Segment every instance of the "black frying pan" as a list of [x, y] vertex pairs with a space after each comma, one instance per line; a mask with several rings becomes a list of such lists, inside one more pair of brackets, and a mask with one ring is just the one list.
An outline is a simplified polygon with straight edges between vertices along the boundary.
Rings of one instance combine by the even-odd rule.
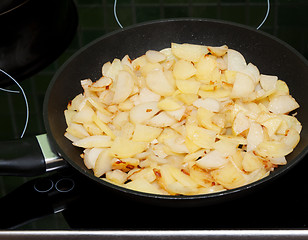
[[[215, 203], [237, 197], [257, 189], [265, 183], [269, 182], [290, 169], [304, 157], [308, 150], [308, 139], [307, 126], [308, 112], [306, 107], [308, 83], [308, 64], [306, 59], [290, 46], [276, 38], [264, 33], [246, 26], [221, 21], [201, 19], [174, 19], [172, 20], [163, 20], [135, 25], [106, 35], [84, 47], [73, 56], [61, 67], [52, 80], [46, 94], [43, 113], [48, 138], [54, 151], [78, 171], [102, 186], [129, 197], [151, 203], [174, 206], [194, 206]], [[85, 167], [80, 156], [82, 149], [74, 147], [63, 135], [67, 126], [63, 114], [68, 102], [81, 92], [80, 80], [87, 78], [95, 80], [101, 76], [101, 68], [103, 64], [116, 58], [121, 58], [127, 54], [132, 58], [142, 55], [149, 49], [158, 50], [169, 47], [171, 42], [200, 44], [218, 46], [225, 44], [230, 48], [240, 51], [248, 62], [255, 64], [263, 74], [276, 75], [287, 83], [291, 93], [302, 107], [298, 111], [297, 117], [303, 126], [300, 142], [291, 154], [287, 156], [288, 164], [277, 169], [267, 177], [251, 184], [223, 192], [204, 195], [184, 196], [170, 196], [149, 194], [126, 189], [109, 183], [95, 177], [92, 172]], [[24, 142], [18, 151], [28, 156], [29, 148], [39, 148], [33, 139], [26, 147]], [[34, 166], [30, 166], [28, 160], [18, 166], [24, 169], [28, 167], [28, 175], [32, 175]], [[35, 175], [45, 171], [45, 164], [37, 157], [40, 167], [36, 168]], [[10, 173], [16, 175], [18, 171], [0, 161]], [[10, 148], [8, 142], [5, 148]], [[10, 154], [6, 154], [13, 161]]]

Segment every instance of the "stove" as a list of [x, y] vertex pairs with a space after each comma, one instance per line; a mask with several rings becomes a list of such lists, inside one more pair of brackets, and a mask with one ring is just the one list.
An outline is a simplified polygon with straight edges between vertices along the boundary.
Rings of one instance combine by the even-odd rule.
[[[83, 231], [102, 230], [106, 236], [114, 231], [125, 236], [128, 230], [136, 233], [154, 231], [159, 237], [184, 236], [186, 231], [194, 230], [190, 234], [198, 239], [199, 233], [208, 234], [207, 230], [237, 230], [284, 229], [286, 235], [292, 233], [301, 238], [307, 232], [295, 232], [307, 228], [308, 223], [308, 192], [305, 187], [308, 182], [305, 174], [308, 168], [308, 155], [289, 172], [255, 192], [242, 198], [215, 205], [193, 208], [169, 208], [146, 204], [121, 197], [90, 182], [77, 172], [71, 168], [33, 178], [0, 176], [0, 230], [10, 229], [15, 234], [30, 230], [49, 230], [49, 233], [59, 234], [59, 230], [70, 230]], [[158, 19], [180, 17], [191, 17], [219, 19], [240, 23], [257, 28], [263, 20], [267, 10], [267, 1], [253, 0], [159, 0], [117, 0], [116, 11], [119, 22], [125, 27], [138, 23]], [[114, 16], [114, 0], [75, 0], [79, 18], [79, 25], [73, 41], [65, 51], [47, 67], [20, 83], [28, 97], [30, 116], [25, 136], [37, 135], [45, 132], [42, 113], [43, 99], [50, 80], [60, 66], [78, 49], [100, 36], [120, 28]], [[281, 39], [297, 49], [304, 57], [308, 58], [308, 2], [300, 0], [270, 0], [271, 6], [268, 17], [260, 29]], [[0, 91], [1, 116], [0, 125], [0, 141], [18, 138], [23, 130], [26, 114], [23, 98], [21, 94]], [[18, 90], [16, 86], [12, 85], [7, 89]], [[175, 231], [175, 235], [168, 235], [169, 231]], [[162, 230], [165, 234], [160, 235]], [[179, 235], [184, 230], [183, 235]]]

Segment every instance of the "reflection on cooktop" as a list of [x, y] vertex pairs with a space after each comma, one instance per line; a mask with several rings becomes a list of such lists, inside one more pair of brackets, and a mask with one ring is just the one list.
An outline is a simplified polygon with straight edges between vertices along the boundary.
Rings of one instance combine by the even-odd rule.
[[307, 157], [288, 173], [252, 193], [240, 198], [217, 204], [199, 207], [183, 207], [179, 208], [154, 205], [128, 198], [103, 187], [86, 178], [70, 168], [42, 178], [37, 178], [27, 182], [4, 197], [0, 199], [0, 211], [2, 216], [0, 222], [0, 229], [16, 229], [32, 221], [57, 213], [61, 212], [66, 222], [70, 228], [75, 230], [86, 229], [121, 230], [144, 229], [161, 230], [170, 229], [174, 230], [187, 229], [225, 229], [296, 228], [304, 228], [308, 226], [308, 211], [307, 207], [308, 193], [302, 186], [306, 183], [305, 170], [308, 166]]

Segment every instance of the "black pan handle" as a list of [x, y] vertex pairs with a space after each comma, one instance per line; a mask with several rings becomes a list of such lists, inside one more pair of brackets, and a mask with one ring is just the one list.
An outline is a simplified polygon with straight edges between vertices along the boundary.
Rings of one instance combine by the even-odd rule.
[[2, 142], [0, 144], [0, 175], [19, 176], [37, 176], [42, 174], [48, 171], [54, 170], [66, 166], [66, 162], [60, 157], [52, 151], [46, 134], [30, 137], [14, 140]]

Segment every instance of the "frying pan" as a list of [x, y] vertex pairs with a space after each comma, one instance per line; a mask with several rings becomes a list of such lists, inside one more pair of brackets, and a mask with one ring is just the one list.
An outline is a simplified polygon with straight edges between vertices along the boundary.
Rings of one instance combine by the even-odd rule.
[[[13, 146], [11, 141], [1, 145], [1, 149], [0, 174], [19, 175], [21, 169], [24, 175], [33, 175], [61, 167], [67, 163], [92, 180], [93, 184], [98, 184], [103, 187], [102, 191], [110, 190], [124, 196], [149, 203], [171, 206], [196, 206], [217, 203], [235, 198], [256, 190], [289, 170], [302, 159], [308, 150], [308, 135], [307, 130], [308, 108], [304, 107], [307, 102], [308, 76], [308, 61], [294, 49], [285, 43], [270, 35], [243, 25], [216, 20], [200, 19], [168, 19], [144, 23], [122, 29], [103, 36], [81, 49], [75, 54], [60, 68], [51, 81], [45, 97], [43, 113], [47, 134], [15, 142]], [[240, 51], [248, 62], [255, 64], [263, 74], [276, 75], [287, 83], [293, 97], [297, 100], [301, 107], [298, 111], [297, 117], [303, 126], [300, 142], [291, 154], [287, 156], [287, 164], [279, 167], [267, 177], [253, 183], [234, 189], [222, 192], [203, 195], [183, 196], [174, 196], [158, 195], [139, 192], [117, 186], [99, 179], [93, 175], [92, 171], [86, 168], [80, 156], [82, 149], [76, 147], [63, 136], [66, 126], [63, 112], [66, 108], [69, 101], [82, 91], [80, 80], [88, 78], [95, 80], [100, 78], [102, 65], [106, 62], [117, 58], [121, 58], [128, 54], [132, 59], [144, 54], [148, 49], [159, 50], [170, 47], [170, 42], [200, 44], [218, 46], [225, 44], [230, 48]]]

